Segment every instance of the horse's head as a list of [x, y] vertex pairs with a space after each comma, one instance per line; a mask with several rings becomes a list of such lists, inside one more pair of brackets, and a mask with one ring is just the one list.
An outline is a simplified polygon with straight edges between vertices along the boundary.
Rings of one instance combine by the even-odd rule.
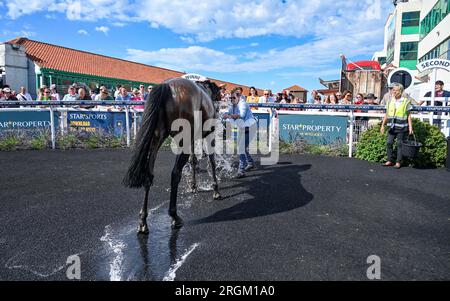
[[221, 95], [219, 86], [215, 83], [209, 80], [206, 80], [208, 81], [197, 82], [197, 84], [204, 88], [209, 96], [210, 96], [213, 102], [220, 102], [221, 100]]

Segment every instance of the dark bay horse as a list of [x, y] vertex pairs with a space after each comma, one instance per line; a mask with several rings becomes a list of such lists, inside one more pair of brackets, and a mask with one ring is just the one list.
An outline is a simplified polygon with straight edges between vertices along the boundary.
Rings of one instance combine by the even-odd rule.
[[[142, 210], [140, 211], [138, 233], [148, 233], [147, 218], [147, 210], [149, 190], [153, 182], [154, 175], [153, 170], [158, 151], [165, 139], [169, 136], [173, 137], [178, 133], [171, 130], [172, 122], [178, 119], [187, 120], [191, 126], [191, 145], [194, 146], [194, 137], [206, 137], [210, 132], [203, 132], [203, 127], [194, 129], [194, 112], [201, 112], [203, 122], [216, 117], [217, 112], [215, 102], [220, 103], [220, 89], [215, 83], [208, 81], [195, 83], [183, 78], [175, 78], [166, 81], [154, 88], [148, 98], [143, 117], [142, 124], [136, 139], [136, 144], [130, 165], [122, 184], [131, 188], [145, 187], [145, 195]], [[183, 221], [177, 214], [177, 191], [182, 174], [182, 170], [189, 158], [190, 153], [182, 153], [177, 155], [171, 176], [171, 184], [169, 214], [172, 219], [172, 228], [179, 228], [183, 225]], [[214, 199], [220, 199], [215, 169], [216, 169], [214, 154], [210, 154], [209, 157], [213, 180]], [[194, 133], [194, 131], [201, 131], [201, 133]], [[197, 162], [194, 157], [193, 163]]]

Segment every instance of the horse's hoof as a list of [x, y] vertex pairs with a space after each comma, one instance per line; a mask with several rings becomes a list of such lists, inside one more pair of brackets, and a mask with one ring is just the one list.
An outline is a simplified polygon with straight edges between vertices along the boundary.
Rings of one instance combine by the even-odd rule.
[[213, 200], [221, 200], [222, 198], [223, 197], [219, 194], [221, 193], [214, 193], [213, 196]]
[[178, 229], [182, 227], [184, 223], [183, 224], [183, 220], [179, 217], [176, 217], [178, 218], [172, 220], [171, 228], [174, 229]]
[[139, 225], [138, 228], [138, 234], [142, 234], [146, 235], [149, 234], [149, 230], [147, 225]]

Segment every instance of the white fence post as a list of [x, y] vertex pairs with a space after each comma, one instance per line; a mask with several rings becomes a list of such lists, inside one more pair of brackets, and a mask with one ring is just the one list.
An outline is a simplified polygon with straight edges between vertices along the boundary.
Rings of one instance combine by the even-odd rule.
[[133, 126], [134, 136], [134, 140], [136, 140], [137, 134], [137, 114], [135, 110], [133, 113]]
[[275, 129], [276, 115], [278, 114], [273, 114], [274, 109], [272, 108], [270, 108], [269, 111], [269, 151], [272, 152], [272, 140]]
[[56, 148], [55, 133], [54, 113], [53, 107], [51, 106], [49, 107], [50, 117], [51, 135], [52, 149], [54, 149]]
[[[437, 76], [437, 68], [433, 69], [431, 83], [431, 106], [435, 106], [435, 84]], [[434, 112], [430, 112], [430, 120], [429, 118], [430, 125], [433, 125], [434, 123]]]
[[126, 104], [125, 108], [126, 120], [126, 133], [127, 147], [131, 146], [130, 145], [130, 137], [129, 120], [129, 108]]
[[354, 119], [354, 112], [352, 109], [350, 112], [350, 121], [349, 138], [349, 158], [352, 158], [353, 150], [353, 143]]

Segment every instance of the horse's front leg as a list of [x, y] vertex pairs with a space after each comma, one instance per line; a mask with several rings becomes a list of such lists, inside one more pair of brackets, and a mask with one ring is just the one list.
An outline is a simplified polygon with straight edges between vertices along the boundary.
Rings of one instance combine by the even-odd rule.
[[214, 200], [218, 200], [222, 199], [222, 196], [221, 196], [219, 191], [217, 178], [216, 175], [216, 167], [215, 158], [214, 154], [210, 154], [209, 156], [208, 154], [210, 165], [212, 170], [213, 184], [213, 191], [214, 189], [213, 198]]
[[172, 171], [171, 178], [171, 188], [170, 197], [169, 214], [172, 218], [172, 228], [174, 229], [182, 227], [183, 223], [182, 219], [177, 215], [177, 196], [178, 186], [181, 179], [182, 174], [182, 170], [189, 158], [189, 154], [181, 154], [177, 155], [174, 167]]

